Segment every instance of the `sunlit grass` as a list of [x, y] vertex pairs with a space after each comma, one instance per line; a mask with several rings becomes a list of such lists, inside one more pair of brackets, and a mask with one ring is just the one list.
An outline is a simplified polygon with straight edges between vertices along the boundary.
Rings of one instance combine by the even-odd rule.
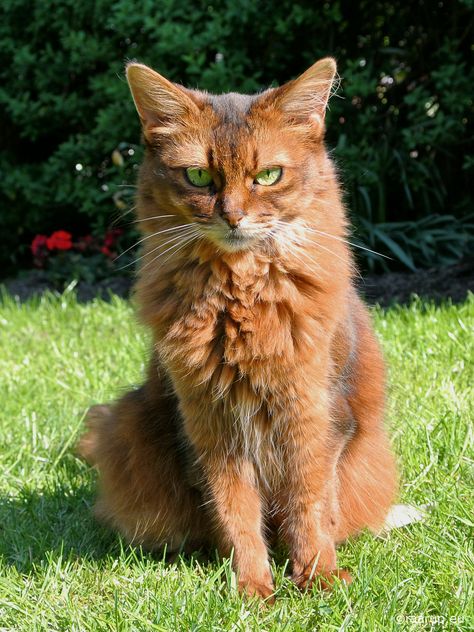
[[90, 404], [108, 400], [142, 378], [147, 355], [147, 336], [135, 321], [130, 303], [120, 300], [78, 304], [72, 294], [17, 304], [6, 296], [0, 308], [1, 451], [0, 510], [0, 629], [13, 630], [328, 630], [424, 630], [434, 629], [467, 630], [473, 619], [472, 498], [473, 355], [474, 297], [459, 306], [436, 307], [415, 301], [410, 307], [375, 312], [375, 319], [390, 368], [389, 420], [402, 475], [401, 501], [432, 506], [428, 520], [390, 533], [384, 540], [367, 534], [340, 547], [340, 563], [351, 570], [356, 580], [348, 589], [339, 585], [331, 594], [300, 594], [284, 575], [284, 565], [276, 565], [277, 605], [264, 609], [237, 596], [229, 564], [196, 557], [169, 562], [126, 546], [119, 537], [98, 525], [91, 514], [96, 474], [74, 454], [74, 445], [81, 431], [84, 414]]

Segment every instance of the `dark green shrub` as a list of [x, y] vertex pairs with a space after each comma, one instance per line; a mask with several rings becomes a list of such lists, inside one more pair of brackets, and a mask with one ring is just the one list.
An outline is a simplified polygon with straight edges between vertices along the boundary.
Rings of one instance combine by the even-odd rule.
[[120, 186], [133, 183], [140, 156], [138, 123], [123, 75], [124, 60], [136, 58], [153, 66], [171, 79], [212, 91], [237, 90], [248, 92], [288, 80], [323, 55], [332, 54], [338, 58], [342, 84], [339, 98], [332, 98], [328, 139], [341, 170], [352, 212], [370, 223], [418, 220], [435, 212], [461, 217], [467, 212], [474, 160], [470, 157], [472, 129], [468, 125], [474, 72], [469, 62], [472, 9], [471, 1], [425, 2], [341, 1], [320, 3], [285, 0], [275, 3], [241, 0], [223, 0], [215, 3], [181, 0], [43, 0], [3, 0], [0, 9], [0, 225], [4, 245], [0, 257], [4, 270], [29, 257], [28, 245], [33, 235], [64, 228], [76, 233], [91, 228], [101, 232], [125, 210], [130, 200], [130, 190]]
[[474, 216], [466, 217], [462, 220], [449, 215], [430, 215], [419, 220], [400, 222], [380, 223], [376, 224], [361, 217], [359, 218], [361, 241], [363, 245], [376, 252], [382, 252], [387, 253], [383, 259], [367, 250], [358, 250], [357, 254], [363, 256], [366, 267], [370, 270], [379, 269], [389, 270], [393, 266], [392, 262], [397, 261], [410, 270], [414, 271], [418, 267], [444, 266], [456, 263], [462, 255], [473, 251], [474, 243]]

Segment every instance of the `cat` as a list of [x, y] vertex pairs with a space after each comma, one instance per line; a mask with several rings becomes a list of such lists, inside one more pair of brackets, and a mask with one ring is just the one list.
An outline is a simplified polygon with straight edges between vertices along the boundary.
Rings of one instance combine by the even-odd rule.
[[80, 451], [99, 470], [100, 488], [96, 513], [132, 541], [153, 549], [179, 550], [215, 546], [224, 557], [231, 554], [241, 592], [273, 600], [274, 585], [269, 563], [269, 542], [275, 536], [287, 547], [294, 581], [302, 590], [316, 583], [329, 588], [336, 577], [350, 583], [350, 573], [336, 566], [336, 545], [364, 528], [377, 529], [383, 522], [398, 488], [395, 461], [383, 423], [385, 393], [383, 360], [367, 310], [354, 288], [355, 264], [347, 241], [348, 223], [334, 166], [324, 145], [325, 112], [336, 72], [335, 60], [326, 57], [285, 85], [252, 96], [232, 93], [217, 96], [176, 85], [146, 66], [131, 62], [125, 71], [142, 127], [145, 155], [138, 178], [137, 213], [143, 236], [136, 292], [140, 317], [153, 333], [153, 350], [145, 383], [110, 406], [92, 407]]

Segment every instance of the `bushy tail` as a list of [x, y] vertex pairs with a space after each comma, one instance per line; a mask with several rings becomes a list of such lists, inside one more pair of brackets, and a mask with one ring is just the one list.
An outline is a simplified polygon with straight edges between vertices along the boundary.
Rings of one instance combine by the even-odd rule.
[[342, 540], [366, 527], [375, 532], [381, 528], [397, 493], [397, 477], [395, 461], [386, 437], [382, 431], [368, 436], [361, 435], [355, 438], [346, 453], [342, 458], [339, 468], [339, 475], [340, 523], [338, 541]]

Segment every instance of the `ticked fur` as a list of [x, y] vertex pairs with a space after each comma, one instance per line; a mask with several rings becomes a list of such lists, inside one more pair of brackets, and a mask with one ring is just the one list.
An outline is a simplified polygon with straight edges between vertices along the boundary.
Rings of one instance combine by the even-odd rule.
[[[214, 96], [176, 86], [145, 66], [133, 64], [128, 67], [128, 79], [143, 128], [146, 153], [139, 180], [137, 207], [143, 250], [136, 291], [141, 317], [154, 334], [153, 355], [146, 383], [108, 408], [96, 409], [90, 419], [91, 429], [82, 442], [83, 453], [99, 468], [101, 480], [99, 513], [132, 539], [151, 547], [216, 545], [224, 555], [232, 550], [241, 590], [269, 598], [274, 588], [268, 565], [267, 536], [272, 531], [287, 545], [295, 582], [303, 588], [317, 579], [326, 585], [335, 574], [349, 581], [349, 574], [337, 569], [335, 544], [366, 527], [379, 528], [395, 495], [396, 481], [394, 461], [383, 426], [384, 366], [367, 312], [352, 285], [354, 266], [346, 238], [347, 223], [334, 167], [324, 148], [324, 114], [335, 71], [334, 60], [321, 60], [295, 81], [255, 96], [229, 95]], [[194, 187], [185, 174], [188, 168], [203, 169], [212, 177], [207, 187]], [[281, 177], [270, 186], [259, 186], [257, 175], [264, 169], [280, 168]]]

